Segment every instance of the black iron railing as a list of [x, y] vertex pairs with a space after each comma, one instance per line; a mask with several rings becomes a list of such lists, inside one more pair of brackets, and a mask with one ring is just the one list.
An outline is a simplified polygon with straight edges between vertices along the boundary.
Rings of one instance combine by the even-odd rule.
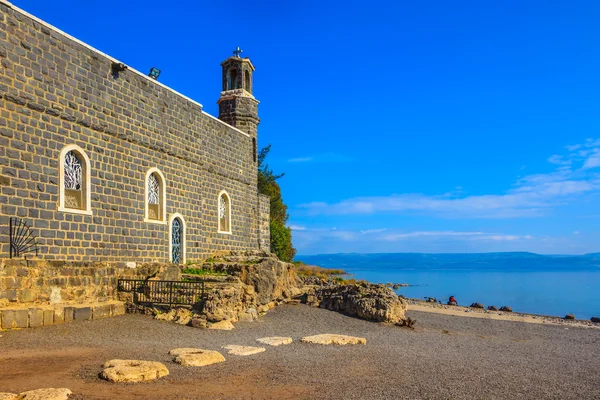
[[9, 254], [11, 259], [14, 257], [18, 257], [22, 255], [26, 258], [26, 254], [33, 254], [38, 255], [38, 247], [36, 238], [28, 224], [19, 218], [11, 217], [9, 220], [9, 235], [10, 247]]
[[157, 305], [195, 305], [202, 304], [204, 300], [205, 289], [204, 282], [167, 281], [157, 280], [146, 280], [118, 279], [118, 290], [121, 292], [129, 292], [133, 293], [133, 301], [136, 304]]

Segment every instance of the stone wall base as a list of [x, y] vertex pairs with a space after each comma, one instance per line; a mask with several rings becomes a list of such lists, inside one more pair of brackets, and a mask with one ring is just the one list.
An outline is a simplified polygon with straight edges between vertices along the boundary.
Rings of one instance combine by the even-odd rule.
[[125, 313], [125, 303], [117, 301], [102, 302], [66, 305], [32, 305], [28, 307], [20, 307], [0, 308], [0, 325], [1, 329], [27, 328], [55, 325], [77, 321], [92, 320], [122, 315]]

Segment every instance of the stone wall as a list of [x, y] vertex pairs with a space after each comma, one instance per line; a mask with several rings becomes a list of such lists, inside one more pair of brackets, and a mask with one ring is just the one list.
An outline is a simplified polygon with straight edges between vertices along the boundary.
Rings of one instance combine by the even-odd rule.
[[259, 195], [259, 242], [259, 246], [262, 251], [270, 252], [270, 198], [265, 195]]
[[[204, 113], [200, 105], [131, 69], [116, 73], [110, 67], [115, 60], [0, 2], [0, 257], [9, 254], [8, 221], [11, 216], [23, 217], [38, 238], [41, 258], [59, 260], [112, 261], [130, 260], [167, 262], [169, 258], [169, 225], [144, 222], [145, 176], [149, 168], [158, 168], [166, 178], [166, 218], [180, 212], [186, 224], [186, 255], [183, 261], [204, 259], [217, 250], [257, 250], [265, 229], [259, 227], [256, 164], [252, 137]], [[91, 160], [91, 216], [59, 211], [59, 155], [62, 148], [71, 143], [81, 147]], [[223, 189], [229, 193], [232, 209], [232, 234], [218, 233], [218, 195]]]

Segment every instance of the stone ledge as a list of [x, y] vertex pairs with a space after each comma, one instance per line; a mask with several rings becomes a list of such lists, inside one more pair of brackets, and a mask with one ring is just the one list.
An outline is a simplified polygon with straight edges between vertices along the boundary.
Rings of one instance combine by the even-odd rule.
[[25, 307], [20, 307], [0, 308], [0, 329], [27, 328], [55, 325], [77, 321], [98, 319], [122, 315], [125, 315], [125, 303], [118, 301], [108, 301], [108, 302], [66, 305], [56, 305], [52, 306], [44, 305]]

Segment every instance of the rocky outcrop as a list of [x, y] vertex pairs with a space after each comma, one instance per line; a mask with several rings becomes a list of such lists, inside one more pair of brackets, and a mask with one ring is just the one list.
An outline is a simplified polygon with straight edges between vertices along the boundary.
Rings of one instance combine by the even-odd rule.
[[485, 308], [484, 304], [476, 302], [474, 303], [473, 303], [469, 306], [472, 308], [484, 309]]
[[489, 307], [488, 305], [488, 310], [493, 311], [498, 311], [498, 308], [496, 306], [492, 305], [490, 305]]
[[403, 325], [406, 319], [405, 314], [407, 307], [407, 302], [400, 298], [389, 288], [384, 285], [379, 285], [364, 283], [359, 284], [353, 284], [310, 288], [305, 295], [305, 302], [310, 305], [335, 311], [367, 320], [379, 322], [388, 322], [396, 324]]
[[500, 311], [507, 312], [511, 312], [513, 311], [512, 307], [506, 306], [502, 306], [500, 309]]

